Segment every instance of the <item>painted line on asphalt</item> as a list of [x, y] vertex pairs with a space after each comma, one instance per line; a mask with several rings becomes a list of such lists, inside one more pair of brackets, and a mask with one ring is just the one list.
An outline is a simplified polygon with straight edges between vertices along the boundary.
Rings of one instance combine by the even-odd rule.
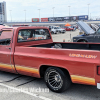
[[5, 87], [13, 90], [20, 91], [23, 93], [27, 94], [34, 97], [39, 98], [43, 100], [53, 100], [46, 97], [42, 96], [41, 96], [37, 94], [34, 94], [30, 92], [19, 89], [11, 86], [6, 85], [2, 83], [0, 83], [0, 86], [4, 86]]

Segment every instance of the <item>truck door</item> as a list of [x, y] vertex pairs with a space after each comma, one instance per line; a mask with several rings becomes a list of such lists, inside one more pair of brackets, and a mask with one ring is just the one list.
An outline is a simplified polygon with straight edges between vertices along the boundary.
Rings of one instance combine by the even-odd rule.
[[0, 70], [9, 72], [13, 72], [14, 71], [13, 62], [13, 58], [12, 47], [12, 43], [11, 42], [13, 34], [13, 30], [3, 30], [1, 31], [0, 32]]

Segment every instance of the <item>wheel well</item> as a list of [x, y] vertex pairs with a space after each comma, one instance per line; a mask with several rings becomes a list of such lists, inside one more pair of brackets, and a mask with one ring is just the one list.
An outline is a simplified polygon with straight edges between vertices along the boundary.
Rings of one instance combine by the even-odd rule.
[[45, 72], [47, 68], [51, 67], [55, 67], [61, 69], [68, 77], [69, 75], [69, 77], [71, 80], [70, 75], [67, 69], [62, 68], [54, 66], [42, 65], [40, 68], [40, 77], [44, 77]]
[[81, 39], [76, 42], [80, 42], [83, 41], [88, 42], [88, 41], [84, 39]]

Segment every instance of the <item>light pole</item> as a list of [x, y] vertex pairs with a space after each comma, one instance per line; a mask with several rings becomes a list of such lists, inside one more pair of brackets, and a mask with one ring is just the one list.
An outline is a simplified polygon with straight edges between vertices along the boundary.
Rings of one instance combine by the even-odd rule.
[[91, 12], [90, 14], [90, 21], [91, 19]]
[[87, 4], [88, 6], [88, 20], [89, 18], [89, 5], [91, 4]]
[[25, 23], [26, 21], [26, 10], [24, 10], [25, 12]]
[[11, 11], [13, 10], [8, 10], [10, 11], [11, 21], [12, 23], [12, 18]]
[[72, 6], [68, 6], [69, 8], [69, 19], [71, 22], [70, 15], [70, 7]]
[[40, 20], [40, 9], [38, 9], [39, 11], [39, 22]]
[[69, 17], [70, 15], [70, 7], [72, 6], [68, 6], [69, 8]]
[[53, 9], [53, 18], [54, 16], [54, 8], [56, 7], [51, 8]]

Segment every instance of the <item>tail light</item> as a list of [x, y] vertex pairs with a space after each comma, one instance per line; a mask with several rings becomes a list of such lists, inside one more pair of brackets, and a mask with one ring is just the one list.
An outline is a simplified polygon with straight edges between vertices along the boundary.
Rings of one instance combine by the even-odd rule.
[[100, 66], [97, 66], [97, 74], [100, 75]]

